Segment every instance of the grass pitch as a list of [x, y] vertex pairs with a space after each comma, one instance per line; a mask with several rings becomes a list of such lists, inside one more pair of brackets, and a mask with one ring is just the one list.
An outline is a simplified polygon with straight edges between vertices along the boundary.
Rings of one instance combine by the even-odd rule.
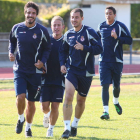
[[[112, 102], [113, 97], [112, 94], [112, 86], [110, 86], [110, 95], [109, 110], [110, 120], [106, 121], [101, 120], [100, 117], [102, 114], [103, 110], [101, 96], [101, 86], [95, 87], [91, 87], [90, 91], [87, 98], [85, 111], [79, 123], [78, 132], [77, 137], [69, 138], [69, 140], [80, 140], [84, 139], [89, 140], [139, 140], [140, 138], [140, 84], [135, 85], [121, 85], [120, 103], [123, 109], [123, 115], [118, 115]], [[14, 91], [0, 91], [0, 140], [25, 140], [25, 125], [21, 134], [15, 134], [15, 128], [17, 121], [18, 117], [15, 102], [16, 100]], [[55, 140], [59, 140], [62, 134], [64, 129], [62, 109], [62, 103], [59, 108], [60, 112], [58, 120], [54, 129], [54, 138], [46, 138], [47, 129], [43, 127], [42, 123], [43, 119], [43, 114], [40, 108], [40, 103], [37, 102], [36, 105], [36, 114], [35, 114], [32, 127], [33, 137], [28, 139], [38, 140], [45, 139]], [[122, 78], [122, 83], [140, 83], [140, 77], [139, 76], [135, 77], [130, 77]], [[99, 79], [95, 77], [92, 84], [95, 85], [99, 85]], [[73, 104], [75, 107], [75, 97]], [[13, 84], [10, 85], [13, 86]], [[73, 115], [72, 118], [73, 121]], [[74, 115], [74, 110], [73, 113]]]

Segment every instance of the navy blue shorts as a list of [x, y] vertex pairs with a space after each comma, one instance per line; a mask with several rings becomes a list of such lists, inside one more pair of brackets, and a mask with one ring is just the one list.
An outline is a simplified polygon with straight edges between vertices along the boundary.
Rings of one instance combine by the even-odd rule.
[[19, 71], [15, 71], [13, 72], [14, 74], [14, 84], [15, 88], [16, 96], [21, 94], [24, 93], [26, 94], [26, 97], [28, 101], [39, 101], [40, 95], [39, 91], [41, 86], [41, 74], [32, 74], [24, 73]]
[[53, 102], [62, 102], [63, 100], [64, 91], [64, 87], [56, 85], [42, 85], [40, 95], [40, 102], [48, 102], [46, 101]]
[[112, 62], [100, 62], [99, 68], [100, 78], [101, 85], [108, 84], [113, 84], [115, 87], [119, 87], [120, 85], [121, 76], [122, 76], [123, 65], [122, 63], [114, 62], [110, 63]]
[[92, 76], [88, 77], [80, 75], [75, 74], [70, 71], [69, 70], [65, 77], [70, 81], [78, 92], [79, 95], [85, 97], [86, 97], [89, 91], [91, 84], [93, 76], [92, 78]]

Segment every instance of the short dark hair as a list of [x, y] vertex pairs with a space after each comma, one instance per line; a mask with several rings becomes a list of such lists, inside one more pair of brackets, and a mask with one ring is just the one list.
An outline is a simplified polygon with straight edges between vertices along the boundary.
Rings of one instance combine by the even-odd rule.
[[116, 14], [116, 9], [114, 7], [110, 6], [105, 8], [108, 9], [109, 9], [113, 11], [114, 15]]
[[80, 12], [80, 16], [83, 17], [83, 13], [82, 9], [78, 8], [73, 9], [70, 13], [70, 16], [72, 12], [77, 13], [75, 12]]
[[31, 7], [36, 10], [36, 13], [38, 16], [39, 12], [39, 6], [35, 3], [30, 1], [30, 2], [27, 3], [24, 7], [24, 13], [26, 13], [27, 8]]

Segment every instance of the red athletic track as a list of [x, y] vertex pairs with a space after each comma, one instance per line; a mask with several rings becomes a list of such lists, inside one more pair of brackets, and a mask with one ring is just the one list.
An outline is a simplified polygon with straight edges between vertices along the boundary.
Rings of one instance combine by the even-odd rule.
[[[123, 73], [140, 73], [140, 64], [134, 64], [130, 65], [124, 65], [123, 68]], [[8, 67], [9, 68], [0, 68], [0, 79], [11, 78], [15, 77], [14, 76], [13, 73], [13, 69]], [[98, 74], [98, 65], [95, 65], [95, 73]]]

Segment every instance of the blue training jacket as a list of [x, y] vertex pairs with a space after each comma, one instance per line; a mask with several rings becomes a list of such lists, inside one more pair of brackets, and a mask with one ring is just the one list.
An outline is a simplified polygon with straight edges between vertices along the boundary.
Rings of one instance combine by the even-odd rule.
[[[66, 65], [66, 60], [67, 62], [68, 68], [66, 69], [73, 71], [73, 73], [80, 75], [88, 76], [92, 76], [95, 74], [94, 65], [94, 55], [97, 55], [101, 53], [103, 49], [102, 48], [100, 38], [96, 32], [91, 28], [87, 26], [83, 25], [81, 29], [77, 32], [72, 29], [69, 30], [65, 33], [64, 38], [63, 44], [60, 50], [60, 65]], [[76, 40], [84, 46], [84, 49], [82, 50], [77, 50], [73, 47], [76, 45]]]
[[42, 75], [44, 80], [42, 80], [42, 84], [45, 85], [56, 85], [65, 87], [64, 83], [64, 79], [65, 79], [63, 74], [62, 74], [60, 70], [59, 55], [59, 50], [61, 46], [62, 48], [63, 39], [63, 35], [62, 37], [58, 39], [54, 39], [52, 35], [50, 36], [51, 40], [51, 50], [47, 63], [47, 69], [46, 67], [47, 73]]
[[[110, 25], [107, 24], [106, 21], [102, 23], [98, 26], [98, 34], [99, 34], [101, 38], [101, 42], [103, 47], [103, 51], [100, 55], [99, 61], [110, 62], [118, 62], [123, 63], [123, 50], [122, 45], [125, 44], [131, 45], [132, 43], [132, 38], [126, 26], [122, 23], [118, 21], [114, 21], [114, 23]], [[111, 37], [111, 32], [114, 28], [118, 37], [116, 38], [118, 39], [114, 39], [114, 37]]]
[[13, 27], [10, 34], [9, 47], [9, 52], [13, 53], [13, 55], [16, 49], [17, 49], [15, 64], [14, 63], [13, 70], [16, 71], [20, 71], [26, 73], [42, 73], [42, 71], [36, 68], [34, 64], [39, 60], [43, 62], [45, 64], [49, 56], [51, 50], [50, 41], [50, 37], [48, 33], [47, 28], [37, 23], [36, 23], [34, 27], [28, 28], [25, 24], [24, 22], [14, 25]]

